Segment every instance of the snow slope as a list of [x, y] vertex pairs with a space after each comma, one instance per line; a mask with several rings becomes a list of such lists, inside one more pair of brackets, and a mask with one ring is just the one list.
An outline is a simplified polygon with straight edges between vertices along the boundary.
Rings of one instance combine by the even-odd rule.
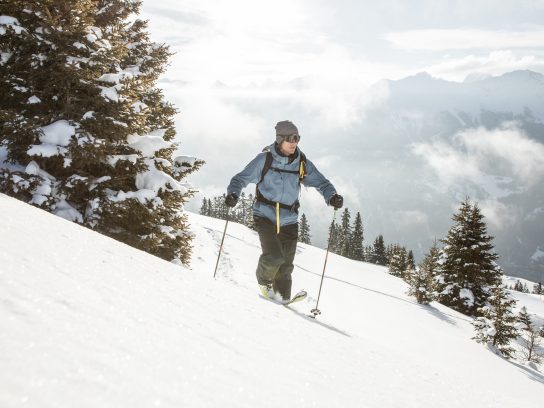
[[383, 268], [330, 255], [320, 305], [323, 314], [315, 321], [304, 316], [315, 304], [325, 251], [300, 244], [294, 274], [294, 288], [305, 287], [313, 296], [289, 309], [258, 297], [253, 271], [259, 254], [258, 238], [250, 229], [230, 223], [217, 278], [212, 277], [224, 222], [190, 214], [195, 236], [195, 247], [191, 270], [169, 263], [0, 194], [0, 246], [0, 407], [279, 407], [540, 407], [544, 376], [531, 368], [503, 360], [472, 340], [473, 331], [468, 318], [440, 305], [421, 306], [405, 295], [406, 285], [385, 273]]

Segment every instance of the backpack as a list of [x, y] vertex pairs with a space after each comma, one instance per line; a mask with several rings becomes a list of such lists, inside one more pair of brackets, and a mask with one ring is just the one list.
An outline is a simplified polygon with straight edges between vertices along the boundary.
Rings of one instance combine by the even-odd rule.
[[[265, 150], [267, 154], [265, 160], [263, 168], [260, 179], [256, 186], [256, 192], [255, 196], [257, 200], [269, 205], [276, 206], [277, 203], [267, 199], [260, 193], [258, 186], [263, 180], [267, 172], [271, 169], [275, 171], [294, 174], [299, 174], [299, 186], [303, 181], [307, 174], [306, 165], [306, 157], [304, 153], [299, 150], [300, 154], [300, 165], [298, 171], [294, 170], [289, 170], [279, 169], [272, 166], [273, 156], [270, 150]], [[298, 213], [298, 208], [301, 206], [298, 199], [291, 205], [284, 204], [279, 202], [279, 207], [290, 210]]]

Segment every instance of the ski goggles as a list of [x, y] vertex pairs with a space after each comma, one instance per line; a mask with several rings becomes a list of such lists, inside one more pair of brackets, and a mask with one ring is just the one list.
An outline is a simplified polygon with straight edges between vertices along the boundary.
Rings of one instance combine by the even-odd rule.
[[292, 143], [298, 143], [300, 140], [300, 135], [296, 134], [291, 134], [293, 135], [279, 135], [283, 140]]

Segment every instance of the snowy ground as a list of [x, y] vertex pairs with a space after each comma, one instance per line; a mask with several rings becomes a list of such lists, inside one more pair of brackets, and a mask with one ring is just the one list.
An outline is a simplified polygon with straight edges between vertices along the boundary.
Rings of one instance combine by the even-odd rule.
[[[244, 227], [230, 223], [217, 280], [212, 277], [224, 222], [191, 214], [190, 218], [196, 238], [192, 267], [188, 269], [173, 265], [0, 194], [0, 246], [0, 407], [7, 407], [344, 407], [541, 407], [544, 376], [533, 368], [500, 358], [472, 340], [473, 330], [468, 318], [438, 304], [421, 306], [405, 295], [406, 287], [402, 280], [389, 276], [383, 268], [330, 255], [320, 305], [323, 314], [315, 321], [304, 316], [315, 304], [325, 251], [300, 244], [294, 274], [294, 288], [306, 288], [312, 296], [289, 309], [259, 298], [253, 272], [260, 248], [256, 234]], [[538, 296], [515, 294], [532, 312], [544, 317], [544, 303]]]

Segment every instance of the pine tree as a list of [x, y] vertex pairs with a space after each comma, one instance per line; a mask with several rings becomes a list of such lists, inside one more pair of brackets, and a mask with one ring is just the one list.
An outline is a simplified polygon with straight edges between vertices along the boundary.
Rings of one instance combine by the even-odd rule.
[[338, 236], [339, 254], [345, 257], [349, 257], [351, 250], [351, 237], [352, 233], [351, 229], [350, 220], [351, 216], [348, 208], [345, 208], [341, 218], [341, 223], [340, 228], [338, 232]]
[[334, 218], [329, 227], [329, 231], [328, 246], [329, 250], [334, 253], [339, 254], [340, 252], [338, 236], [339, 236], [339, 228], [336, 223]]
[[534, 285], [533, 288], [533, 293], [536, 294], [544, 294], [544, 289], [542, 283], [543, 282], [539, 282], [539, 283]]
[[372, 262], [378, 265], [382, 265], [383, 266], [387, 265], [388, 261], [386, 254], [385, 246], [383, 237], [381, 234], [375, 239], [372, 251]]
[[542, 337], [540, 331], [533, 322], [525, 306], [523, 306], [518, 315], [517, 320], [520, 325], [521, 337], [520, 343], [522, 347], [521, 352], [526, 361], [538, 364], [542, 362], [544, 355], [540, 348], [540, 345], [542, 341]]
[[394, 276], [402, 278], [408, 268], [406, 248], [399, 245], [394, 245], [393, 248], [391, 257], [389, 260], [389, 273]]
[[213, 206], [213, 213], [212, 217], [224, 220], [228, 219], [227, 218], [227, 213], [231, 214], [235, 214], [236, 208], [232, 209], [228, 209], [230, 208], [225, 205], [225, 199], [226, 195], [224, 193], [222, 196], [214, 197]]
[[247, 196], [246, 201], [247, 205], [246, 206], [246, 211], [244, 215], [243, 222], [244, 225], [250, 228], [254, 229], [255, 227], [254, 222], [253, 211], [254, 197], [251, 193]]
[[203, 202], [200, 211], [200, 215], [204, 215], [205, 216], [209, 215], [208, 201], [205, 197], [203, 200]]
[[516, 327], [516, 317], [513, 312], [516, 301], [509, 296], [506, 288], [499, 285], [491, 289], [491, 294], [488, 299], [490, 303], [480, 309], [480, 316], [473, 323], [476, 330], [476, 336], [474, 337], [478, 342], [491, 345], [500, 352], [504, 357], [509, 358], [513, 357], [514, 350], [510, 344], [517, 337], [518, 333]]
[[423, 304], [428, 304], [434, 299], [434, 280], [435, 272], [439, 266], [439, 251], [435, 242], [421, 263], [418, 268], [412, 269], [409, 265], [407, 276], [407, 280], [410, 286], [408, 294], [415, 297], [418, 303]]
[[304, 213], [303, 213], [301, 217], [298, 241], [302, 243], [309, 244], [311, 244], [310, 226]]
[[362, 219], [360, 212], [357, 212], [353, 226], [352, 230], [351, 245], [351, 251], [350, 258], [360, 261], [365, 261], [364, 248], [364, 243], [363, 245], [364, 237], [364, 233]]
[[229, 217], [231, 218], [236, 216], [236, 212], [239, 205], [239, 203], [238, 202], [237, 206], [232, 209], [226, 206], [225, 202], [226, 196], [226, 194], [221, 195], [223, 196], [218, 197], [217, 204], [217, 209], [218, 213], [217, 217], [223, 220], [226, 220], [228, 216]]
[[208, 199], [207, 206], [207, 216], [213, 216], [214, 212], [212, 200], [210, 199]]
[[490, 294], [490, 288], [499, 285], [501, 281], [502, 271], [495, 261], [498, 257], [493, 251], [492, 238], [487, 233], [483, 218], [477, 205], [472, 206], [468, 199], [462, 203], [458, 213], [453, 216], [454, 226], [449, 230], [447, 238], [442, 241], [445, 245], [441, 253], [441, 267], [436, 277], [437, 281], [438, 301], [443, 304], [449, 306], [462, 313], [472, 316], [478, 315], [478, 310], [484, 306]]
[[4, 0], [0, 6], [0, 15], [9, 16], [10, 22], [0, 27], [5, 33], [0, 38], [2, 57], [0, 61], [0, 142], [7, 150], [9, 165], [0, 171], [0, 191], [168, 260], [189, 263], [191, 238], [183, 205], [193, 193], [181, 180], [200, 167], [202, 162], [190, 157], [173, 157], [176, 150], [174, 120], [175, 108], [163, 100], [162, 91], [155, 86], [160, 74], [165, 70], [170, 53], [166, 46], [153, 43], [149, 40], [146, 22], [136, 18], [142, 1], [110, 0], [39, 1]]
[[391, 259], [394, 254], [394, 252], [396, 244], [388, 244], [385, 251], [385, 256], [389, 263], [390, 258]]
[[365, 246], [364, 251], [364, 260], [367, 262], [373, 263], [374, 256], [373, 251], [373, 246], [371, 245], [367, 245], [369, 246]]
[[416, 268], [415, 263], [414, 255], [412, 250], [409, 250], [407, 256], [407, 268], [414, 270]]
[[523, 292], [523, 286], [520, 280], [517, 280], [515, 284], [514, 285], [513, 290], [521, 292]]
[[239, 203], [237, 207], [234, 215], [235, 216], [230, 218], [233, 219], [243, 225], [245, 225], [246, 217], [250, 210], [249, 206], [250, 206], [247, 198], [245, 192], [242, 192], [239, 199]]

